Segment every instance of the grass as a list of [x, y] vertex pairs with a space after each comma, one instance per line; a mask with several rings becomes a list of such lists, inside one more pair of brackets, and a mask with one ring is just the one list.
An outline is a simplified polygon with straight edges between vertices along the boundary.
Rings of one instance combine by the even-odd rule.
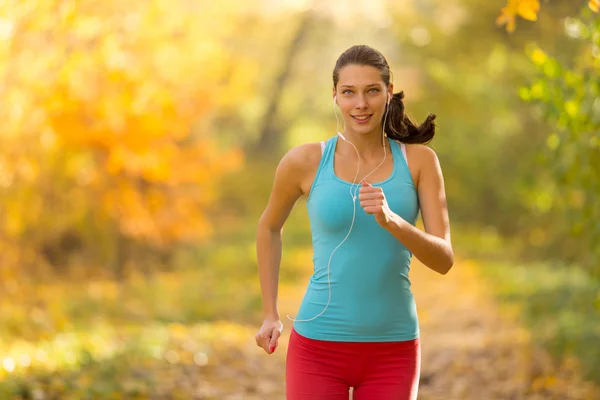
[[[196, 390], [177, 386], [196, 381], [200, 373], [206, 379], [211, 379], [205, 361], [211, 358], [211, 366], [223, 354], [234, 354], [222, 364], [235, 364], [235, 348], [254, 336], [256, 325], [260, 318], [261, 303], [259, 282], [257, 278], [253, 226], [244, 224], [242, 234], [217, 236], [213, 241], [178, 255], [177, 271], [160, 273], [148, 278], [139, 273], [120, 283], [110, 280], [77, 281], [61, 280], [33, 285], [21, 281], [11, 293], [0, 300], [0, 399], [33, 399], [38, 398], [89, 399], [152, 398], [162, 393], [169, 398], [187, 399]], [[311, 250], [305, 235], [306, 226], [298, 223], [287, 229], [280, 279], [282, 284], [292, 284], [310, 268]]]
[[552, 265], [546, 263], [525, 265], [502, 262], [489, 262], [482, 270], [483, 275], [492, 282], [496, 297], [502, 306], [518, 310], [519, 315], [526, 326], [532, 333], [538, 344], [549, 351], [557, 362], [573, 356], [579, 361], [585, 378], [600, 384], [600, 305], [600, 284], [594, 280], [583, 270], [575, 266]]
[[[63, 399], [121, 399], [152, 398], [161, 394], [170, 398], [189, 398], [189, 393], [173, 384], [190, 381], [189, 376], [210, 376], [210, 369], [207, 365], [210, 358], [212, 364], [218, 365], [221, 351], [236, 343], [244, 343], [251, 335], [249, 329], [237, 324], [219, 322], [188, 325], [155, 323], [145, 326], [133, 326], [117, 329], [113, 326], [96, 327], [93, 331], [75, 331], [58, 335], [51, 340], [19, 346], [14, 345], [4, 357], [4, 378], [0, 384], [0, 399], [58, 398]], [[6, 371], [8, 365], [10, 372]]]
[[[165, 387], [164, 382], [193, 382], [194, 379], [174, 379], [171, 375], [192, 376], [202, 370], [206, 378], [206, 360], [218, 358], [218, 350], [229, 351], [229, 344], [250, 339], [260, 317], [260, 293], [255, 261], [254, 224], [243, 222], [239, 229], [228, 228], [236, 233], [224, 232], [205, 245], [179, 255], [176, 271], [157, 274], [149, 279], [137, 274], [120, 284], [110, 280], [82, 282], [58, 281], [36, 286], [23, 284], [0, 301], [0, 399], [38, 399], [43, 392], [47, 398], [76, 399], [99, 398], [150, 398], [158, 393], [167, 393], [174, 398], [185, 398], [189, 390], [177, 386]], [[454, 239], [455, 249], [462, 257], [470, 256], [483, 266], [481, 273], [490, 281], [501, 306], [515, 310], [542, 346], [558, 360], [572, 355], [578, 359], [587, 378], [600, 383], [600, 285], [579, 268], [572, 266], [510, 262], [507, 247], [491, 228], [483, 231], [454, 229], [462, 234]], [[310, 270], [311, 247], [304, 206], [293, 213], [284, 233], [284, 254], [280, 277], [281, 284], [294, 284]]]
[[585, 270], [575, 265], [566, 265], [556, 262], [522, 262], [510, 240], [503, 240], [494, 229], [479, 229], [457, 228], [454, 237], [454, 248], [464, 257], [470, 257], [482, 265], [481, 273], [490, 283], [500, 307], [518, 317], [532, 334], [537, 344], [548, 351], [557, 364], [572, 358], [578, 360], [585, 378], [600, 385], [600, 293], [600, 283]]

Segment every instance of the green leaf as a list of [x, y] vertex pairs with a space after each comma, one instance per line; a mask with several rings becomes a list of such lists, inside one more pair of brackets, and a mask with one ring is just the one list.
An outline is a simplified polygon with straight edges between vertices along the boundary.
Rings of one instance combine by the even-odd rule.
[[560, 143], [560, 139], [558, 135], [556, 133], [552, 133], [548, 138], [547, 140], [547, 144], [550, 149], [554, 150], [558, 147]]
[[526, 87], [520, 87], [518, 93], [519, 93], [519, 97], [524, 101], [528, 101], [527, 102], [532, 100], [532, 97], [530, 89]]
[[579, 111], [579, 104], [575, 100], [571, 100], [565, 103], [565, 110], [570, 117], [576, 117]]
[[540, 80], [540, 81], [535, 82], [531, 88], [530, 93], [531, 97], [534, 99], [541, 99], [543, 98], [546, 91], [546, 86], [544, 82]]

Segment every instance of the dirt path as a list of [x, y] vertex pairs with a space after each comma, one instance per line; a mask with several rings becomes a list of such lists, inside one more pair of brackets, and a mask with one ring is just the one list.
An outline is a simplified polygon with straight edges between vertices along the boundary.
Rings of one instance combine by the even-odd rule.
[[527, 331], [519, 325], [516, 314], [511, 315], [507, 312], [501, 312], [491, 297], [489, 284], [478, 273], [480, 266], [468, 261], [462, 261], [446, 276], [437, 275], [421, 265], [414, 265], [412, 278], [420, 316], [423, 346], [423, 359], [420, 398], [427, 400], [469, 399], [537, 399], [585, 400], [600, 399], [600, 394], [578, 380], [574, 365], [553, 366], [546, 354], [532, 345], [532, 339]]
[[[489, 295], [489, 287], [477, 273], [479, 266], [467, 261], [458, 262], [448, 275], [442, 277], [414, 261], [411, 275], [421, 323], [422, 357], [422, 371], [419, 400], [488, 400], [497, 399], [516, 400], [559, 399], [585, 400], [600, 399], [600, 393], [578, 381], [573, 365], [553, 366], [544, 353], [533, 348], [528, 332], [519, 327], [515, 317], [500, 312]], [[260, 352], [249, 339], [241, 348], [224, 353], [223, 358], [216, 357], [205, 370], [205, 386], [198, 392], [202, 398], [237, 399], [284, 399], [285, 356], [291, 323], [285, 320], [285, 331], [276, 354], [269, 356]], [[303, 293], [303, 287], [281, 289], [281, 305], [282, 317], [296, 309]]]

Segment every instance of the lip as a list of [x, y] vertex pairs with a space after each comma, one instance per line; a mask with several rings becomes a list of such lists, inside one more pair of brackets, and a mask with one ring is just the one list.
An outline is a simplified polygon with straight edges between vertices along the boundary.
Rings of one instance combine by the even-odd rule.
[[359, 124], [364, 124], [368, 123], [371, 119], [373, 115], [374, 114], [368, 114], [368, 118], [367, 118], [363, 120], [359, 120], [356, 118], [357, 116], [362, 117], [366, 115], [351, 115], [351, 116], [354, 120], [356, 122]]

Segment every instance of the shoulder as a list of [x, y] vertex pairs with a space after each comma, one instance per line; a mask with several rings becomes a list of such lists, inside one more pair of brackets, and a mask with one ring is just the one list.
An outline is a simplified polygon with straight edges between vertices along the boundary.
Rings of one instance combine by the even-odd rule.
[[428, 176], [435, 176], [441, 174], [441, 170], [438, 156], [432, 148], [426, 145], [418, 144], [406, 144], [406, 150], [408, 163], [414, 173], [413, 175], [417, 187], [419, 187], [419, 183], [426, 180]]
[[425, 145], [419, 144], [406, 144], [407, 157], [412, 164], [421, 167], [427, 167], [434, 166], [439, 163], [438, 157], [435, 151], [430, 147]]
[[406, 144], [407, 154], [412, 153], [416, 157], [427, 160], [432, 160], [437, 159], [437, 155], [435, 151], [430, 147], [426, 145], [420, 144]]
[[282, 172], [296, 173], [301, 172], [307, 172], [317, 167], [321, 159], [321, 146], [320, 142], [312, 142], [295, 146], [288, 150], [288, 151], [282, 158], [279, 164], [278, 169], [282, 170]]

